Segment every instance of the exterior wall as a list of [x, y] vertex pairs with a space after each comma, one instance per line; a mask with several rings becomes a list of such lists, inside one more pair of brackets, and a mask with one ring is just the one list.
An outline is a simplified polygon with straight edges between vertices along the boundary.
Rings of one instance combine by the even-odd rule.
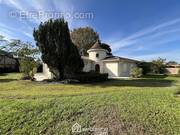
[[103, 73], [108, 73], [109, 75], [109, 77], [118, 77], [119, 75], [118, 70], [119, 72], [119, 67], [118, 62], [105, 62], [104, 65], [104, 69]]
[[[92, 61], [87, 59], [83, 59], [84, 63], [85, 67], [84, 65], [83, 71], [86, 72], [95, 71], [95, 66], [97, 63], [100, 67], [100, 73], [108, 73], [109, 75], [109, 77], [130, 77], [130, 72], [132, 68], [137, 66], [135, 62], [127, 61], [124, 60], [120, 61]], [[43, 64], [43, 75], [44, 75], [46, 79], [52, 79], [53, 77], [53, 75], [49, 70], [48, 66], [45, 64]]]
[[104, 73], [104, 69], [105, 67], [103, 62], [102, 61], [98, 63], [96, 63], [100, 65], [100, 73]]
[[46, 79], [53, 79], [53, 74], [50, 72], [48, 67], [46, 63], [45, 65], [43, 62], [43, 73]]
[[84, 58], [83, 62], [84, 60], [84, 66], [83, 70], [84, 72], [88, 72], [92, 70], [94, 70], [94, 62], [89, 60], [85, 60]]
[[[107, 58], [107, 54], [106, 50], [100, 49], [96, 49], [98, 50], [89, 50], [88, 54], [89, 52], [89, 59], [97, 62], [105, 58], [106, 56]], [[96, 57], [96, 54], [99, 54], [99, 57]]]
[[109, 77], [130, 77], [130, 73], [132, 68], [137, 66], [136, 63], [127, 61], [108, 61], [104, 62], [95, 62], [92, 67], [91, 69], [94, 70], [95, 65], [98, 64], [100, 65], [100, 73], [108, 73], [109, 75]]
[[0, 56], [0, 67], [3, 68], [7, 68], [5, 67], [10, 68], [15, 68], [15, 67], [17, 63], [17, 61], [13, 58], [12, 58], [5, 56]]
[[168, 74], [177, 75], [180, 69], [180, 68], [166, 68]]
[[136, 67], [136, 63], [125, 61], [120, 61], [119, 64], [119, 72], [118, 70], [119, 75], [117, 76], [124, 77], [130, 77], [130, 73], [132, 68], [135, 67]]

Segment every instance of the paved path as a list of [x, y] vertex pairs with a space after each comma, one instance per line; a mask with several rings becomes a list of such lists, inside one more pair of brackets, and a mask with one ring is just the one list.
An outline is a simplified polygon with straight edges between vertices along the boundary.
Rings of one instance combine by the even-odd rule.
[[36, 81], [44, 81], [42, 80], [47, 79], [43, 73], [36, 73], [34, 77], [35, 77]]

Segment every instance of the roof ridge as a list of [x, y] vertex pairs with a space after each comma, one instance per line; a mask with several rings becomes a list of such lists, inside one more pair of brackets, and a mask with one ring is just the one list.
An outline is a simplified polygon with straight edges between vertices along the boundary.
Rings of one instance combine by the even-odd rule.
[[101, 43], [100, 40], [97, 40], [95, 43], [90, 49], [104, 49], [101, 47]]

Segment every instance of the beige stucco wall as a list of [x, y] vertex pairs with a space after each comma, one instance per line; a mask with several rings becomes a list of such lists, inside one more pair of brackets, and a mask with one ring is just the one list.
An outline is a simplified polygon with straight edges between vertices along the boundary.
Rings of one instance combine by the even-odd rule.
[[109, 75], [109, 77], [118, 77], [118, 71], [119, 65], [118, 67], [118, 62], [105, 62], [104, 65], [103, 69], [104, 67], [104, 73], [108, 73]]
[[[84, 60], [84, 65], [85, 65], [83, 69], [84, 72], [95, 71], [95, 66], [97, 63], [100, 67], [100, 73], [108, 73], [109, 75], [109, 77], [130, 77], [130, 72], [132, 68], [137, 66], [135, 62], [128, 61], [124, 60], [114, 61], [94, 61], [86, 59], [82, 59]], [[43, 64], [43, 73], [47, 79], [52, 79], [53, 77], [52, 73], [49, 70], [48, 66], [45, 64]], [[94, 54], [93, 52], [92, 54]]]
[[132, 68], [135, 67], [136, 67], [136, 63], [125, 61], [120, 61], [119, 64], [119, 72], [118, 70], [119, 74], [118, 76], [125, 77], [130, 77], [130, 73]]
[[88, 72], [92, 70], [94, 70], [94, 62], [93, 61], [84, 59], [83, 62], [84, 60], [84, 66], [83, 70], [84, 72]]
[[166, 68], [166, 69], [169, 75], [170, 74], [174, 75], [178, 74], [178, 73], [180, 69], [180, 68]]
[[[95, 50], [92, 49], [88, 51], [89, 55], [89, 59], [97, 62], [103, 59], [107, 56], [107, 52], [106, 51], [102, 49], [99, 49]], [[99, 57], [96, 57], [96, 54], [99, 54]]]
[[48, 67], [46, 63], [45, 65], [43, 62], [43, 73], [46, 79], [52, 79], [53, 78], [53, 74], [50, 72]]
[[128, 61], [116, 61], [112, 62], [114, 61], [109, 62], [105, 61], [107, 62], [104, 62], [103, 66], [104, 65], [103, 69], [104, 67], [103, 73], [108, 73], [109, 75], [109, 77], [130, 77], [130, 73], [132, 68], [137, 66], [136, 63]]

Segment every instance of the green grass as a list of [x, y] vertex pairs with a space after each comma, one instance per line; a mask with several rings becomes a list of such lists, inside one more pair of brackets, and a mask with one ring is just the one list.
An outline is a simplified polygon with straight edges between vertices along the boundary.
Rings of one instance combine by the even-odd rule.
[[[112, 80], [102, 83], [67, 85], [50, 83], [50, 84], [41, 83], [19, 80], [21, 74], [0, 74], [0, 134], [4, 135], [5, 134], [45, 134], [50, 135], [55, 134], [66, 135], [71, 134], [71, 126], [77, 122], [85, 128], [91, 127], [104, 128], [108, 128], [110, 133], [115, 135], [122, 134], [147, 134], [180, 135], [180, 98], [175, 95], [180, 89], [180, 78], [176, 77], [156, 76], [148, 76], [142, 79]], [[90, 132], [83, 132], [84, 135], [93, 134]]]

